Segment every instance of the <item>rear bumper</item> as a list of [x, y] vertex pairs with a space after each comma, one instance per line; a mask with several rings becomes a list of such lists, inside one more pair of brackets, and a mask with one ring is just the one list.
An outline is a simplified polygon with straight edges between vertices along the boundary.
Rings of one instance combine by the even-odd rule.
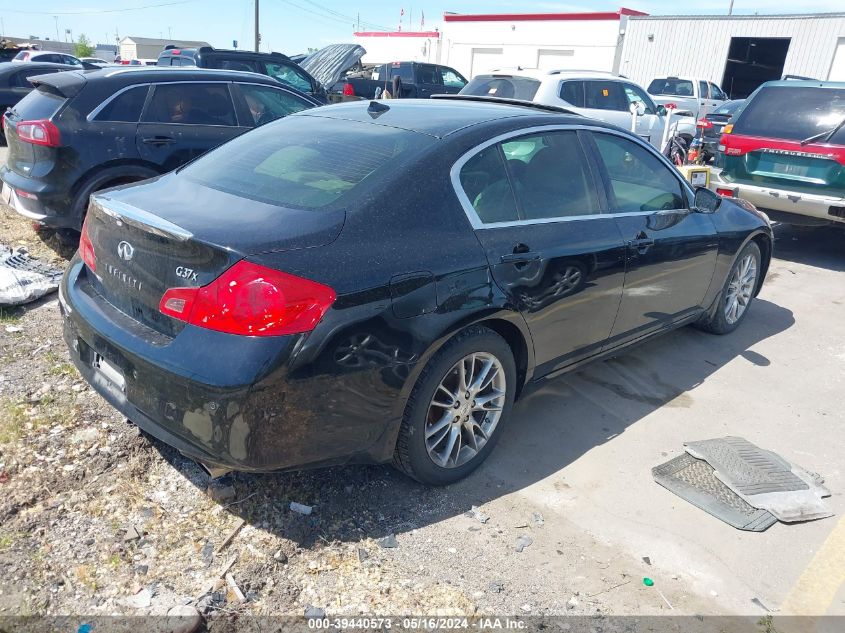
[[820, 221], [827, 223], [845, 224], [845, 218], [831, 214], [831, 210], [845, 208], [845, 198], [810, 194], [806, 193], [727, 181], [723, 179], [719, 173], [715, 173], [711, 179], [711, 188], [729, 189], [734, 192], [734, 196], [748, 201], [777, 220], [779, 215], [804, 217], [812, 219], [816, 224]]
[[[188, 456], [212, 466], [241, 471], [271, 471], [354, 462], [372, 462], [386, 459], [376, 446], [385, 426], [376, 416], [367, 415], [362, 428], [357, 417], [336, 409], [342, 405], [332, 395], [345, 391], [336, 377], [306, 374], [292, 378], [290, 364], [304, 337], [240, 337], [189, 326], [174, 338], [168, 338], [136, 322], [99, 296], [94, 296], [85, 276], [89, 274], [77, 255], [71, 262], [59, 289], [65, 341], [73, 361], [86, 381], [110, 404], [145, 431]], [[112, 369], [104, 371], [95, 365], [104, 363]]]
[[[66, 228], [79, 229], [79, 220], [69, 215], [70, 206], [64, 193], [58, 194], [42, 182], [20, 175], [10, 170], [3, 165], [0, 169], [0, 181], [2, 181], [2, 195], [1, 200], [6, 201], [19, 214], [35, 222], [54, 228]], [[35, 197], [27, 197], [19, 195], [18, 191], [25, 192]]]

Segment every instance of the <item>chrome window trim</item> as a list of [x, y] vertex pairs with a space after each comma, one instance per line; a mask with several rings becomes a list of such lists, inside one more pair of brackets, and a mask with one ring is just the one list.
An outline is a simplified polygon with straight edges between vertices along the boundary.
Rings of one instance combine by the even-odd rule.
[[460, 183], [460, 171], [467, 162], [477, 154], [491, 146], [512, 138], [544, 132], [583, 130], [593, 132], [607, 133], [627, 139], [644, 148], [660, 159], [680, 183], [683, 191], [689, 196], [694, 194], [688, 184], [677, 172], [675, 166], [649, 143], [639, 138], [615, 129], [583, 124], [553, 124], [544, 126], [535, 126], [507, 132], [487, 140], [464, 153], [453, 165], [450, 170], [450, 178], [453, 188], [470, 223], [475, 230], [516, 226], [523, 226], [571, 221], [581, 221], [591, 219], [651, 215], [658, 212], [654, 210], [634, 212], [611, 212], [572, 216], [568, 216], [489, 223], [482, 222]]
[[[144, 83], [134, 84], [122, 88], [108, 97], [95, 108], [86, 116], [86, 120], [90, 123], [93, 122], [97, 115], [116, 98], [126, 92], [134, 88], [147, 87], [149, 93], [150, 82]], [[120, 123], [132, 123], [130, 122], [106, 121], [101, 122]], [[143, 113], [143, 105], [142, 107], [142, 115]]]

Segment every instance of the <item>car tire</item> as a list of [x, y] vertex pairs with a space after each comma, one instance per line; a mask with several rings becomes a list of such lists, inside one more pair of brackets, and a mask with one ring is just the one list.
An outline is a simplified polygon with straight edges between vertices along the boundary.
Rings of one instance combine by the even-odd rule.
[[137, 165], [124, 165], [124, 166], [108, 168], [95, 174], [87, 179], [79, 189], [74, 198], [71, 210], [72, 216], [79, 219], [79, 225], [77, 232], [81, 231], [83, 221], [86, 214], [90, 196], [98, 191], [115, 186], [137, 182], [161, 175], [151, 168]]
[[[513, 353], [505, 340], [489, 328], [473, 326], [462, 331], [449, 341], [430, 359], [417, 380], [406, 405], [394, 456], [394, 466], [419, 482], [430, 485], [446, 485], [462, 479], [478, 467], [494, 448], [509, 417], [515, 396], [517, 375]], [[471, 389], [455, 400], [454, 394], [461, 390], [459, 362], [463, 365]], [[443, 402], [435, 403], [435, 394]], [[442, 428], [435, 433], [438, 423]], [[449, 422], [442, 427], [448, 416]]]
[[745, 318], [753, 300], [756, 289], [759, 284], [759, 277], [761, 270], [761, 254], [759, 246], [752, 240], [741, 250], [728, 274], [718, 300], [716, 311], [698, 324], [701, 329], [716, 334], [726, 334], [735, 330]]

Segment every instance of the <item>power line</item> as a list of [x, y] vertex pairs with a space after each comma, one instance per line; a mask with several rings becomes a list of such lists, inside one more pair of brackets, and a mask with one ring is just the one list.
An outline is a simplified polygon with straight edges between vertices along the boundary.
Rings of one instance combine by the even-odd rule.
[[[278, 0], [281, 2], [287, 4], [300, 10], [319, 17], [325, 19], [349, 25], [350, 24], [356, 24], [357, 18], [345, 15], [325, 8], [312, 2], [309, 3], [318, 8], [320, 12], [298, 4], [289, 0]], [[361, 24], [374, 30], [388, 31], [392, 30], [386, 27], [372, 23], [361, 21]]]
[[381, 30], [389, 31], [391, 29], [377, 24], [366, 21], [362, 21], [355, 17], [343, 14], [328, 8], [320, 5], [312, 0], [302, 0], [322, 10], [335, 15], [348, 21], [355, 22], [359, 22], [366, 27]]
[[79, 11], [36, 11], [3, 9], [4, 13], [30, 14], [43, 15], [91, 15], [117, 13], [155, 8], [185, 4], [198, 1], [196, 0], [174, 0], [174, 1], [127, 8], [113, 9], [91, 9]]

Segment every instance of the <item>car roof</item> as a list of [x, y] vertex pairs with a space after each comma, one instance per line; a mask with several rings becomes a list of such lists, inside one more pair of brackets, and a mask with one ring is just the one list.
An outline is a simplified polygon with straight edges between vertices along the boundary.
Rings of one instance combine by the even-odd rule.
[[803, 80], [792, 79], [788, 80], [778, 80], [766, 82], [759, 87], [813, 87], [839, 89], [845, 88], [845, 82], [822, 81], [816, 80]]
[[68, 53], [61, 52], [57, 51], [45, 50], [29, 50], [31, 56], [39, 56], [45, 54], [53, 54], [64, 55], [74, 57]]
[[183, 81], [238, 81], [283, 87], [294, 92], [299, 92], [293, 88], [265, 75], [248, 72], [190, 67], [124, 66], [88, 70], [80, 70], [37, 76], [29, 80], [36, 85], [45, 84], [55, 88], [66, 97], [74, 97], [86, 83], [96, 83], [111, 81], [118, 85], [130, 85], [148, 82]]
[[627, 79], [609, 72], [589, 70], [551, 69], [528, 68], [518, 67], [507, 67], [496, 69], [488, 73], [484, 73], [482, 76], [490, 76], [503, 75], [519, 77], [524, 77], [541, 80], [551, 77], [570, 79], [604, 79], [627, 80]]
[[[584, 118], [579, 115], [541, 109], [529, 102], [519, 104], [490, 101], [451, 99], [396, 99], [384, 101], [353, 101], [302, 111], [292, 116], [316, 116], [357, 121], [399, 128], [441, 138], [472, 126], [499, 121], [510, 118], [515, 120], [520, 118], [540, 120], [540, 124], [584, 124]], [[606, 127], [612, 127], [591, 119], [590, 124]]]
[[29, 62], [24, 64], [13, 62], [0, 62], [0, 75], [13, 72], [30, 70], [35, 69], [43, 69], [47, 70], [55, 68], [74, 70], [78, 69], [80, 67], [74, 65], [53, 63], [49, 62]]

